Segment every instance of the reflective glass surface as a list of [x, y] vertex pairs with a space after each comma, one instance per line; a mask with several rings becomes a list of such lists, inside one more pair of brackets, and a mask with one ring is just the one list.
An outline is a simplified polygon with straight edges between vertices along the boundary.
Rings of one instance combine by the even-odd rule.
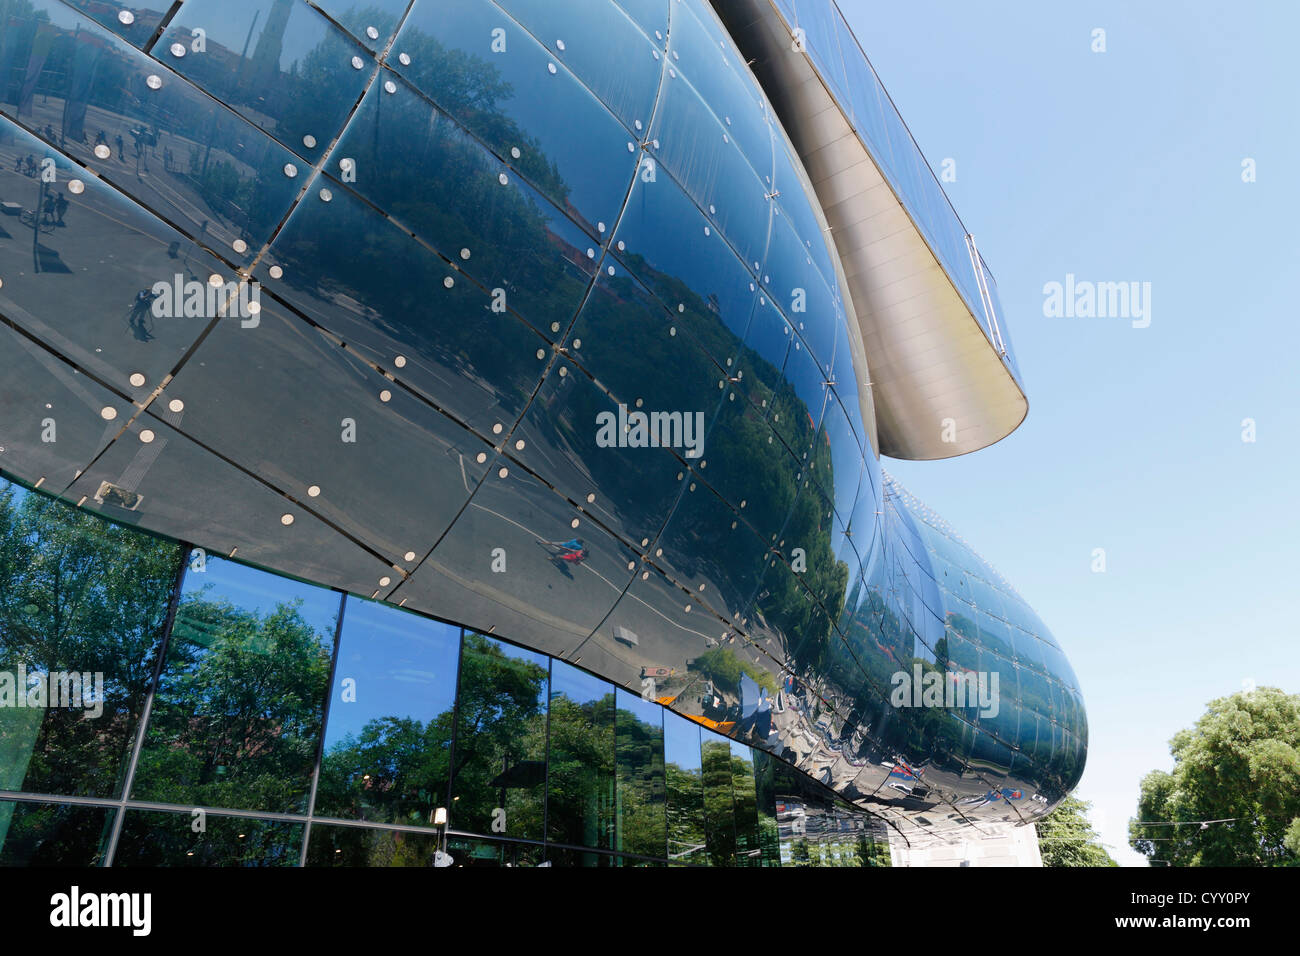
[[[176, 70], [310, 161], [317, 160], [340, 130], [375, 66], [359, 44], [302, 0], [185, 0], [151, 51]], [[354, 57], [366, 61], [357, 69]]]
[[[564, 63], [490, 0], [463, 0], [451, 6], [429, 0], [416, 0], [392, 48], [411, 60], [390, 65], [503, 159], [557, 205], [575, 209], [592, 235], [604, 238], [611, 229], [637, 166], [637, 151], [629, 132]], [[648, 87], [653, 78], [629, 70], [625, 81]], [[639, 55], [654, 60], [648, 47]]]
[[361, 827], [333, 826], [314, 822], [310, 831], [305, 865], [319, 867], [432, 867], [435, 862], [435, 856], [439, 849], [438, 836], [401, 831]]
[[700, 728], [692, 722], [671, 716], [664, 723], [668, 859], [684, 863], [700, 863], [707, 854]]
[[548, 766], [547, 837], [553, 842], [605, 849], [614, 849], [616, 811], [615, 762], [615, 695], [612, 686], [559, 661], [552, 664]]
[[0, 866], [7, 867], [55, 866], [86, 867], [101, 865], [116, 810], [104, 807], [20, 801], [0, 800]]
[[559, 23], [552, 0], [496, 0], [497, 5], [508, 13], [545, 46], [599, 99], [634, 132], [642, 130], [649, 121], [659, 84], [661, 69], [660, 59], [654, 55], [655, 45], [619, 7], [604, 0], [570, 0]]
[[397, 27], [410, 5], [410, 0], [314, 0], [314, 4], [350, 33], [352, 37], [370, 50], [382, 49], [392, 37]]
[[269, 577], [229, 561], [210, 558], [187, 572], [131, 795], [135, 799], [203, 806], [304, 813], [316, 759], [340, 602], [338, 593]]
[[[98, 532], [114, 542], [132, 572], [135, 551], [151, 544], [168, 560], [164, 607], [178, 601], [160, 673], [149, 663], [143, 680], [156, 696], [148, 727], [124, 746], [139, 749], [131, 790], [120, 809], [83, 803], [76, 783], [30, 777], [21, 786], [73, 791], [55, 799], [0, 800], [0, 861], [13, 865], [238, 866], [538, 866], [778, 865], [780, 859], [775, 782], [779, 761], [666, 710], [665, 704], [689, 700], [698, 721], [767, 746], [781, 681], [772, 661], [736, 637], [680, 668], [643, 667], [639, 695], [525, 648], [370, 600], [349, 598], [76, 513], [40, 494], [8, 485], [1, 566], [9, 572], [25, 541], [47, 547]], [[6, 774], [69, 750], [68, 744], [46, 740], [23, 753], [11, 747], [1, 754]], [[636, 646], [635, 636], [623, 630], [617, 640]]]
[[664, 767], [664, 712], [662, 706], [619, 688], [616, 697], [617, 708], [615, 734], [617, 779], [615, 849], [647, 856], [664, 858], [666, 850], [666, 827]]
[[[1088, 730], [1076, 676], [1041, 620], [950, 528], [880, 472], [866, 387], [871, 371], [850, 322], [844, 273], [804, 167], [732, 38], [704, 0], [578, 0], [571, 9], [539, 1], [188, 0], [174, 8], [36, 0], [9, 6], [0, 49], [0, 403], [0, 470], [34, 492], [0, 493], [0, 693], [50, 669], [103, 676], [101, 720], [39, 703], [0, 714], [0, 787], [27, 804], [115, 798], [122, 860], [240, 862], [238, 832], [197, 848], [171, 814], [150, 842], [144, 802], [260, 814], [255, 862], [429, 861], [431, 837], [458, 842], [459, 865], [764, 863], [788, 856], [776, 803], [780, 767], [871, 809], [1036, 815], [1066, 794], [1081, 774]], [[966, 258], [964, 230], [829, 0], [790, 0], [778, 8], [805, 28], [814, 63], [825, 63], [860, 133], [947, 267]], [[996, 670], [1003, 708], [891, 705], [892, 677], [914, 669], [949, 680]], [[1031, 807], [983, 800], [996, 777], [1040, 798]]]
[[570, 851], [558, 850], [523, 844], [511, 844], [487, 840], [453, 839], [448, 842], [448, 853], [452, 861], [449, 865], [454, 868], [473, 867], [498, 868], [502, 867], [539, 866], [548, 860], [547, 865], [570, 865], [574, 866], [609, 865], [608, 862], [596, 863], [591, 860], [609, 861], [609, 858], [595, 854], [574, 854]]
[[412, 825], [431, 824], [435, 808], [446, 805], [461, 630], [369, 601], [352, 599], [347, 602], [336, 661], [314, 811], [316, 815]]
[[226, 816], [196, 810], [182, 813], [144, 810], [127, 810], [113, 862], [113, 866], [173, 867], [248, 867], [295, 866], [299, 864], [304, 824]]
[[458, 700], [458, 718], [452, 782], [452, 825], [461, 830], [495, 833], [521, 838], [542, 839], [546, 784], [549, 689], [549, 663], [545, 657], [472, 632], [466, 632], [462, 651]]
[[731, 741], [731, 755], [736, 841], [736, 865], [749, 867], [761, 865], [762, 852], [759, 836], [759, 825], [755, 784], [754, 751], [736, 741]]
[[733, 798], [733, 777], [730, 744], [726, 739], [705, 732], [701, 743], [704, 799], [708, 860], [712, 866], [734, 866], [737, 845], [735, 812]]
[[94, 797], [119, 797], [151, 683], [181, 558], [179, 546], [113, 526], [0, 480], [0, 789]]
[[[191, 267], [197, 276], [206, 277], [202, 246], [241, 266], [249, 262], [289, 208], [301, 183], [288, 170], [301, 162], [289, 150], [302, 143], [285, 138], [280, 144], [231, 110], [240, 104], [186, 81], [172, 69], [230, 78], [248, 97], [264, 94], [315, 110], [317, 103], [301, 93], [308, 81], [254, 86], [249, 83], [260, 68], [274, 69], [268, 44], [257, 66], [235, 80], [234, 60], [219, 40], [230, 22], [214, 0], [187, 3], [182, 11], [200, 12], [204, 27], [215, 32], [212, 49], [158, 62], [57, 0], [33, 0], [24, 12], [9, 10], [0, 58], [31, 79], [8, 83], [0, 96], [0, 113], [36, 134], [44, 143], [13, 142], [17, 159], [71, 158], [95, 171], [92, 177], [71, 169], [51, 182], [25, 164], [33, 194], [43, 185], [55, 202], [66, 201], [62, 229], [50, 230], [48, 258], [52, 269], [110, 247], [99, 237], [106, 231], [122, 233], [127, 244], [113, 246], [92, 277], [102, 284], [108, 276], [154, 271], [146, 285]], [[158, 237], [159, 223], [136, 212], [139, 228], [107, 209], [105, 204], [123, 204], [120, 196], [104, 199], [101, 180], [180, 231], [173, 236]], [[323, 25], [325, 20], [299, 0], [274, 6]], [[271, 2], [239, 0], [240, 14], [265, 13]], [[317, 133], [322, 144], [336, 133], [344, 114], [338, 113], [333, 131]], [[62, 285], [73, 285], [82, 269], [74, 266]], [[135, 289], [117, 296], [124, 313]], [[274, 132], [277, 123], [259, 112], [265, 130]], [[6, 201], [16, 201], [15, 188], [4, 188]], [[184, 49], [194, 42], [189, 29], [184, 29]], [[260, 20], [270, 33], [273, 26], [264, 14]], [[19, 171], [6, 160], [3, 169]]]

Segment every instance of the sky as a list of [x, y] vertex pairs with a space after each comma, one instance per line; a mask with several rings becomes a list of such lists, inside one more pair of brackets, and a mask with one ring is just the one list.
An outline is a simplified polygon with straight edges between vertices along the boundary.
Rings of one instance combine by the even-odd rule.
[[[1241, 691], [1247, 681], [1300, 694], [1300, 640], [1290, 604], [1297, 592], [1300, 387], [1300, 313], [1294, 293], [1300, 282], [1300, 182], [1297, 178], [1300, 5], [1285, 2], [997, 3], [839, 1], [842, 11], [933, 168], [953, 158], [957, 179], [944, 187], [995, 276], [1029, 400], [1029, 417], [1015, 433], [990, 448], [945, 462], [882, 462], [909, 490], [940, 514], [1014, 584], [1057, 636], [1079, 677], [1091, 725], [1088, 764], [1076, 794], [1094, 804], [1091, 816], [1112, 856], [1123, 865], [1146, 865], [1126, 842], [1143, 775], [1174, 766], [1167, 741], [1202, 715], [1209, 700]], [[1065, 281], [1068, 272], [1079, 280], [1150, 282], [1150, 325], [1136, 329], [1130, 319], [1046, 317], [1044, 284]], [[1244, 159], [1254, 160], [1256, 182], [1243, 182]], [[1096, 548], [1105, 549], [1105, 572], [1093, 572]], [[1105, 30], [1105, 52], [1092, 52], [1097, 28]], [[1243, 441], [1244, 419], [1254, 420], [1255, 442]]]

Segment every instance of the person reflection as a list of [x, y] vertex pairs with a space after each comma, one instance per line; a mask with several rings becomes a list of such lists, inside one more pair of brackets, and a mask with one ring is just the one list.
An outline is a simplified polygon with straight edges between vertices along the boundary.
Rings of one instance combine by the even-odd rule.
[[582, 564], [588, 556], [588, 552], [582, 540], [576, 537], [564, 542], [543, 542], [544, 546], [550, 552], [549, 561], [569, 579], [573, 581], [573, 575], [569, 569]]
[[128, 314], [128, 326], [134, 338], [142, 342], [148, 342], [155, 338], [152, 332], [152, 309], [153, 303], [157, 296], [151, 289], [143, 289], [136, 293]]

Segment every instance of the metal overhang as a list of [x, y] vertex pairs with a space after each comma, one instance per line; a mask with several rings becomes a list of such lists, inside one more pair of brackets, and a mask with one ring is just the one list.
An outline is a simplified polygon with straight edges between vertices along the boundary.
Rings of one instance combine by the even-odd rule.
[[791, 30], [772, 0], [713, 0], [714, 6], [762, 84], [813, 183], [845, 271], [865, 349], [882, 454], [901, 459], [925, 460], [955, 457], [987, 447], [1012, 433], [1027, 416], [1028, 401], [1021, 387], [842, 109], [806, 53], [792, 50]]

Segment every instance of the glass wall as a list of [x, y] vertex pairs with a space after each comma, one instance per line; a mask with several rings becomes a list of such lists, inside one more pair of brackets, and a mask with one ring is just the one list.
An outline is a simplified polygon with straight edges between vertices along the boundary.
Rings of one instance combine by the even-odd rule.
[[[1024, 785], [1027, 810], [1050, 762], [1053, 799], [1078, 780], [1085, 740], [1055, 732], [1082, 719], [1079, 700], [1033, 677], [1058, 666], [1059, 649], [991, 603], [946, 645], [936, 586], [901, 575], [885, 510], [860, 344], [849, 333], [845, 282], [808, 176], [752, 73], [706, 0], [583, 3], [584, 16], [545, 0], [381, 1], [346, 12], [351, 0], [190, 0], [124, 25], [101, 0], [29, 0], [3, 4], [0, 179], [9, 224], [32, 228], [34, 268], [7, 268], [0, 294], [0, 465], [78, 507], [54, 530], [43, 497], [6, 508], [0, 588], [0, 662], [14, 707], [0, 715], [0, 794], [221, 808], [312, 822], [430, 832], [445, 807], [452, 831], [638, 859], [642, 848], [684, 863], [753, 853], [752, 834], [732, 770], [719, 765], [697, 822], [686, 802], [659, 852], [655, 774], [626, 767], [648, 744], [613, 692], [655, 682], [654, 701], [800, 767], [854, 802], [872, 797], [888, 760], [952, 756], [940, 770], [959, 775], [970, 758], [991, 769], [926, 792], [980, 814], [987, 794]], [[984, 648], [1014, 641], [1016, 682], [1041, 704], [983, 725], [888, 714], [881, 694], [899, 661], [962, 662], [985, 633]], [[560, 665], [399, 614], [393, 604], [500, 629], [500, 637], [563, 657], [586, 634], [580, 666], [614, 683], [598, 685]], [[179, 276], [248, 276], [261, 291], [256, 318], [193, 301]], [[791, 1], [814, 46], [838, 49], [839, 93], [858, 89], [832, 7]], [[85, 518], [92, 512], [340, 590], [277, 578]], [[626, 407], [666, 434], [646, 448], [640, 426], [610, 447], [592, 416]], [[908, 136], [871, 80], [873, 145], [887, 151]], [[27, 687], [49, 671], [93, 719]], [[925, 204], [921, 163], [894, 169], [900, 194]], [[209, 18], [213, 56], [171, 56]], [[113, 816], [105, 859], [118, 852], [130, 814]], [[48, 206], [56, 182], [71, 192], [67, 217]], [[500, 542], [501, 564], [483, 562], [482, 542]], [[510, 48], [508, 57], [485, 52], [489, 32]], [[44, 412], [61, 408], [56, 444]], [[339, 592], [384, 598], [372, 608]]]
[[0, 790], [120, 798], [129, 758], [149, 691], [182, 555], [181, 546], [131, 532], [0, 480]]
[[350, 599], [344, 619], [329, 705], [329, 716], [315, 804], [316, 815], [412, 825], [431, 825], [435, 808], [445, 804], [450, 775], [450, 756], [460, 636], [459, 629], [364, 600]]
[[550, 691], [550, 666], [548, 657], [469, 631], [463, 641], [459, 687], [457, 735], [453, 769], [452, 803], [457, 829], [535, 840], [542, 840], [546, 789], [546, 752]]
[[667, 829], [665, 782], [664, 708], [620, 688], [616, 695], [617, 709], [615, 731], [617, 792], [614, 849], [640, 855], [665, 858]]
[[781, 866], [887, 867], [891, 865], [888, 836], [883, 819], [855, 810], [839, 798], [779, 761], [773, 761], [772, 771], [777, 847]]
[[291, 813], [305, 812], [321, 735], [322, 717], [340, 601], [338, 593], [267, 575], [230, 561], [201, 557], [188, 567], [131, 793], [134, 800]]
[[675, 715], [666, 714], [664, 731], [665, 749], [666, 809], [669, 861], [681, 864], [699, 864], [706, 862], [707, 854], [701, 737], [701, 728], [691, 722], [675, 719]]
[[[0, 480], [0, 790], [0, 866], [147, 866], [756, 866], [866, 859], [855, 840], [887, 844], [883, 831], [787, 764], [557, 659], [383, 603], [342, 594], [153, 538]], [[816, 825], [791, 843], [789, 822], [796, 802]]]

